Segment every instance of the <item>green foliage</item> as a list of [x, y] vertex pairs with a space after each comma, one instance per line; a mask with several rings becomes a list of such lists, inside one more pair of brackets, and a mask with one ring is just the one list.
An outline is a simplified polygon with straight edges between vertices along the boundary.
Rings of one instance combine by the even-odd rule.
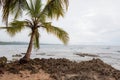
[[46, 16], [46, 17], [52, 18], [56, 17], [57, 19], [61, 16], [64, 16], [64, 7], [65, 5], [67, 10], [68, 6], [68, 0], [48, 0], [48, 1], [45, 7], [42, 12], [47, 15]]
[[[42, 11], [41, 14], [43, 19], [43, 14], [44, 16], [45, 17], [53, 18], [55, 17], [59, 18], [60, 16], [64, 16], [64, 9], [68, 9], [68, 0], [46, 0], [47, 2], [47, 4], [43, 7], [45, 8], [41, 9], [42, 5], [42, 4], [41, 0], [30, 0], [26, 1], [28, 0], [0, 0], [0, 6], [2, 6], [3, 14], [3, 21], [7, 23], [5, 24], [8, 24], [8, 18], [10, 14], [14, 15], [14, 17], [15, 19], [22, 15], [23, 10], [27, 10], [25, 9], [29, 10], [27, 9], [31, 6], [32, 11], [31, 9], [30, 12], [31, 14], [34, 10], [37, 15], [40, 10]], [[28, 1], [31, 1], [29, 2], [32, 4], [28, 4]], [[34, 3], [32, 2], [34, 1]], [[40, 16], [39, 18], [41, 18]]]
[[35, 0], [33, 3], [33, 0], [30, 0], [30, 4], [28, 4], [26, 9], [28, 10], [28, 15], [29, 13], [31, 17], [32, 16], [34, 18], [39, 17], [41, 10], [42, 3], [41, 0]]
[[[48, 33], [51, 33], [58, 37], [64, 44], [67, 44], [69, 39], [68, 33], [63, 30], [63, 29], [56, 27], [52, 25], [51, 25], [50, 21], [49, 23], [45, 20], [48, 18], [57, 18], [57, 20], [60, 16], [64, 16], [64, 6], [67, 10], [68, 4], [68, 0], [47, 0], [47, 1], [46, 5], [42, 5], [42, 0], [29, 0], [27, 3], [27, 0], [5, 0], [5, 3], [3, 0], [4, 5], [3, 6], [3, 17], [4, 21], [6, 21], [7, 23], [8, 17], [10, 13], [15, 14], [14, 19], [16, 19], [7, 26], [9, 27], [0, 27], [3, 29], [7, 29], [7, 32], [12, 36], [13, 36], [17, 33], [22, 31], [21, 30], [25, 28], [26, 27], [30, 28], [31, 30], [31, 31], [30, 35], [30, 36], [33, 35], [34, 46], [35, 48], [39, 48], [39, 36], [40, 36], [39, 32], [39, 28], [45, 28]], [[16, 20], [21, 14], [22, 16], [22, 11], [25, 10], [30, 17], [29, 21], [28, 19], [27, 19], [23, 21], [20, 21]], [[33, 34], [31, 34], [31, 33], [35, 33]], [[1, 1], [0, 3], [2, 3]]]
[[62, 29], [51, 25], [50, 21], [49, 23], [43, 23], [44, 26], [43, 26], [49, 34], [50, 33], [51, 33], [58, 37], [64, 44], [67, 44], [69, 39], [68, 34], [67, 32], [66, 32]]
[[9, 35], [12, 36], [13, 36], [17, 33], [22, 31], [23, 28], [24, 30], [26, 23], [26, 21], [16, 21], [18, 20], [11, 22], [9, 26], [10, 27], [4, 27], [4, 30], [6, 28]]
[[40, 33], [39, 35], [38, 28], [35, 32], [34, 41], [34, 48], [38, 48], [38, 50], [40, 46], [39, 45], [39, 39]]
[[[22, 15], [23, 9], [25, 9], [27, 1], [26, 3], [26, 0], [1, 0], [1, 4], [2, 3], [1, 5], [3, 6], [3, 22], [4, 20], [7, 24], [8, 22], [9, 13], [10, 14], [14, 14], [14, 17], [15, 19]], [[3, 4], [4, 5], [2, 5], [2, 4]]]

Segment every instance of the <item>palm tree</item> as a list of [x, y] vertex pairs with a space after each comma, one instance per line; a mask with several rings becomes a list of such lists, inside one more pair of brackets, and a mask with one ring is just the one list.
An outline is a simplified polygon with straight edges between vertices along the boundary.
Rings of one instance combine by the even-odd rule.
[[[8, 20], [9, 14], [14, 14], [15, 18], [14, 16], [15, 19], [19, 17], [21, 15], [22, 15], [23, 10], [25, 10], [27, 6], [28, 2], [27, 4], [27, 0], [0, 0], [0, 8], [2, 5], [3, 13], [3, 21], [7, 23], [5, 24], [8, 24]], [[45, 7], [46, 8], [45, 11], [48, 11], [48, 15], [49, 13], [48, 17], [51, 17], [53, 15], [59, 17], [59, 16], [63, 16], [64, 10], [63, 11], [64, 8], [68, 9], [68, 5], [69, 1], [67, 0], [46, 0], [47, 3]], [[54, 9], [51, 8], [55, 7], [54, 8]], [[50, 12], [49, 10], [50, 8]], [[52, 15], [51, 13], [52, 11]]]
[[[19, 13], [13, 12], [15, 13], [15, 17], [13, 21], [6, 27], [0, 27], [3, 29], [7, 29], [7, 32], [12, 36], [13, 36], [17, 33], [21, 31], [23, 29], [25, 29], [25, 27], [30, 28], [31, 32], [29, 35], [30, 35], [30, 40], [29, 45], [27, 51], [25, 55], [21, 60], [22, 61], [29, 61], [30, 59], [30, 57], [32, 49], [32, 44], [33, 46], [33, 43], [35, 48], [39, 48], [39, 35], [40, 37], [39, 29], [43, 28], [49, 33], [51, 33], [58, 37], [64, 44], [67, 44], [69, 39], [69, 37], [67, 33], [68, 32], [66, 32], [62, 29], [58, 27], [54, 26], [53, 26], [51, 22], [47, 22], [48, 17], [49, 18], [53, 19], [51, 18], [57, 18], [57, 20], [60, 16], [64, 16], [64, 8], [63, 10], [64, 5], [68, 5], [66, 3], [67, 0], [48, 0], [46, 4], [47, 5], [42, 5], [42, 1], [40, 0], [30, 0], [28, 3], [26, 0], [24, 7], [25, 10], [29, 16], [30, 19], [26, 19], [21, 21], [19, 19], [18, 21], [16, 16], [19, 16]], [[3, 16], [7, 21], [9, 14], [8, 12], [7, 17]], [[14, 0], [17, 1], [22, 1], [20, 0]], [[14, 8], [13, 11], [15, 10], [16, 11]], [[25, 0], [21, 0], [23, 1]]]

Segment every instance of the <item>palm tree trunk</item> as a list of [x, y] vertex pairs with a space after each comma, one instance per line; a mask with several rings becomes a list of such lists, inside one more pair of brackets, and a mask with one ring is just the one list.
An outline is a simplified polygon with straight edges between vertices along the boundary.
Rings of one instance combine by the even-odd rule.
[[22, 57], [28, 61], [30, 60], [30, 57], [32, 49], [33, 42], [34, 36], [34, 30], [31, 35], [31, 36], [28, 48], [26, 53], [24, 57]]

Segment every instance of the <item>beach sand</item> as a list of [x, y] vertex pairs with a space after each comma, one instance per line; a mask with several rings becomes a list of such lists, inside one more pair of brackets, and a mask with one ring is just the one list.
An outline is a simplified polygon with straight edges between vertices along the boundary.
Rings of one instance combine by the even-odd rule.
[[39, 72], [34, 74], [30, 74], [30, 71], [26, 70], [27, 71], [20, 71], [21, 74], [15, 74], [9, 73], [7, 72], [3, 74], [5, 75], [0, 75], [0, 80], [52, 80], [54, 79], [50, 78], [50, 75], [46, 73], [42, 70], [39, 70]]

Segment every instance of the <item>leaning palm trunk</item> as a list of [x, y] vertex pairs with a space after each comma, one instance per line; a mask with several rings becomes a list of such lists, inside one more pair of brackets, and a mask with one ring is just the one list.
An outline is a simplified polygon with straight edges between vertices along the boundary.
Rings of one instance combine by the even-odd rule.
[[29, 44], [27, 51], [24, 57], [20, 59], [20, 63], [22, 63], [20, 64], [28, 62], [30, 59], [30, 57], [32, 49], [34, 37], [35, 34], [33, 30], [32, 32]]
[[27, 60], [28, 61], [29, 61], [32, 49], [33, 42], [34, 36], [34, 30], [31, 35], [31, 36], [28, 48], [26, 53], [24, 57], [23, 58]]

